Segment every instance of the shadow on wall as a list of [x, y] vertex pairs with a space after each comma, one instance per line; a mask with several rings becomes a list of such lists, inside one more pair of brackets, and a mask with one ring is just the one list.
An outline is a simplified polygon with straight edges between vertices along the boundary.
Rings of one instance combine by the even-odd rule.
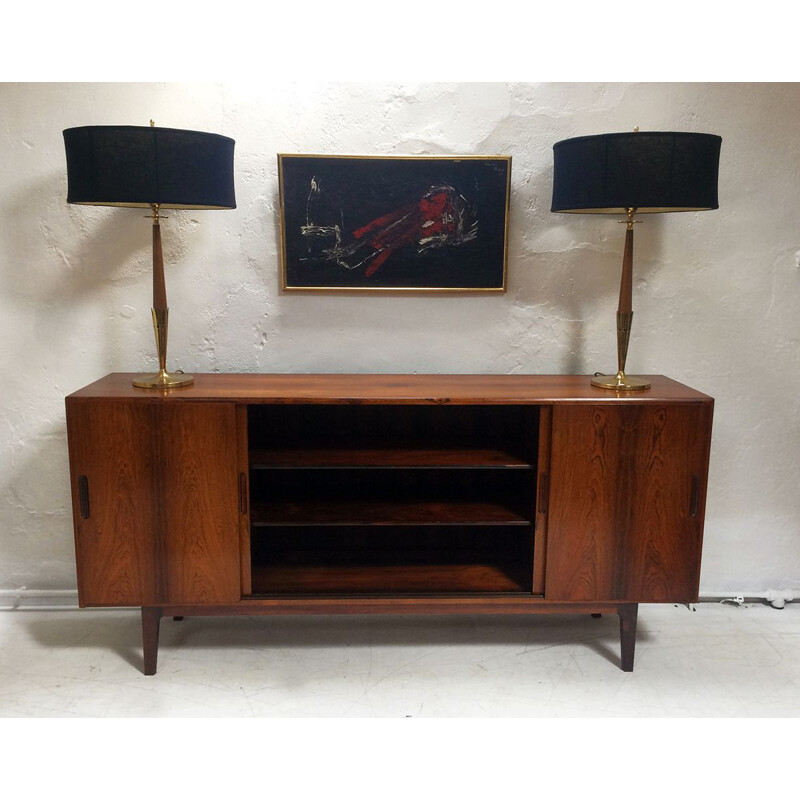
[[[0, 213], [0, 237], [7, 255], [5, 267], [0, 273], [0, 290], [8, 317], [21, 322], [24, 346], [15, 353], [15, 368], [6, 388], [4, 404], [8, 463], [0, 490], [3, 504], [0, 546], [4, 581], [12, 588], [61, 589], [75, 585], [64, 404], [64, 394], [76, 389], [85, 366], [86, 314], [91, 312], [91, 347], [101, 344], [100, 362], [113, 366], [125, 359], [120, 341], [120, 332], [111, 310], [104, 312], [111, 282], [134, 285], [143, 281], [136, 268], [123, 266], [136, 260], [140, 253], [149, 251], [149, 229], [144, 219], [140, 230], [123, 217], [132, 213], [130, 209], [109, 210], [69, 209], [62, 175], [53, 174], [49, 179], [31, 183], [7, 197]], [[11, 259], [8, 253], [25, 254]]]
[[[559, 305], [558, 315], [564, 320], [562, 332], [566, 352], [562, 360], [562, 373], [569, 374], [615, 373], [617, 368], [616, 316], [618, 305], [625, 230], [618, 215], [599, 215], [593, 218], [553, 213], [554, 223], [562, 228], [564, 236], [571, 237], [569, 246], [557, 253], [547, 279], [546, 295]], [[632, 358], [647, 372], [659, 371], [647, 368], [647, 353], [638, 344], [637, 308], [641, 306], [651, 279], [659, 268], [663, 228], [658, 217], [648, 216], [648, 229], [639, 233], [634, 260], [633, 310], [634, 314], [630, 351]], [[602, 332], [593, 342], [587, 341], [587, 329]]]
[[[336, 334], [345, 346], [350, 329], [347, 318], [359, 303], [359, 337], [366, 331], [379, 338], [390, 327], [392, 333], [410, 340], [412, 349], [421, 327], [431, 333], [432, 341], [444, 344], [441, 371], [447, 371], [447, 353], [459, 357], [447, 344], [453, 340], [463, 357], [471, 338], [477, 346], [470, 352], [480, 371], [521, 373], [554, 372], [573, 374], [616, 370], [615, 314], [619, 290], [625, 229], [620, 215], [587, 216], [550, 213], [552, 166], [516, 185], [512, 167], [512, 190], [509, 223], [507, 293], [474, 295], [376, 292], [367, 297], [356, 292], [336, 292], [337, 302], [332, 302], [332, 294], [311, 291], [285, 294], [280, 293], [280, 221], [277, 213], [272, 216], [271, 225], [279, 256], [272, 275], [263, 263], [258, 270], [265, 285], [273, 285], [280, 305], [291, 308], [292, 327], [316, 332], [320, 320], [329, 312], [328, 323], [342, 327]], [[642, 244], [635, 280], [645, 282], [655, 266], [650, 256], [657, 245], [652, 235]], [[587, 341], [587, 330], [607, 332], [605, 342]], [[336, 342], [327, 342], [326, 359], [335, 351]], [[281, 201], [276, 191], [271, 198], [277, 210]], [[661, 226], [656, 225], [648, 232], [658, 234]], [[602, 350], [600, 364], [593, 353]], [[302, 306], [305, 316], [296, 313]]]
[[[496, 349], [498, 363], [509, 363], [511, 372], [582, 374], [616, 371], [616, 318], [625, 234], [623, 215], [590, 215], [550, 212], [554, 167], [549, 163], [545, 167], [527, 174], [522, 170], [522, 180], [515, 184], [513, 168], [509, 233], [508, 292], [514, 307], [507, 310], [511, 321], [510, 339], [504, 351], [500, 342]], [[661, 227], [647, 225], [649, 236], [642, 239], [635, 263], [635, 282], [646, 283], [656, 266], [653, 255], [657, 253]], [[634, 310], [637, 302], [637, 290], [634, 286]]]
[[76, 588], [73, 531], [65, 423], [47, 424], [46, 429], [25, 437], [24, 446], [17, 449], [10, 478], [3, 483], [0, 493], [4, 509], [2, 531], [0, 535], [0, 557], [8, 585], [3, 587], [13, 590], [26, 588], [63, 590]]
[[[119, 324], [115, 323], [111, 308], [103, 315], [102, 308], [115, 285], [138, 290], [147, 285], [150, 268], [150, 224], [143, 218], [140, 225], [132, 224], [130, 217], [144, 217], [146, 212], [135, 209], [99, 209], [67, 206], [63, 176], [53, 175], [50, 179], [29, 186], [22, 197], [20, 192], [3, 205], [4, 242], [12, 242], [16, 252], [31, 254], [24, 263], [10, 263], [2, 273], [2, 290], [7, 302], [29, 310], [33, 316], [31, 349], [39, 345], [58, 357], [77, 359], [82, 355], [74, 350], [81, 343], [74, 332], [80, 330], [81, 317], [87, 310], [99, 308], [100, 312], [93, 315], [93, 347], [100, 340], [107, 349], [103, 362], [112, 366], [129, 358], [119, 344]], [[28, 210], [43, 205], [40, 217], [32, 217]], [[102, 315], [106, 321], [105, 331], [95, 328]], [[38, 203], [38, 198], [48, 198], [44, 204]]]

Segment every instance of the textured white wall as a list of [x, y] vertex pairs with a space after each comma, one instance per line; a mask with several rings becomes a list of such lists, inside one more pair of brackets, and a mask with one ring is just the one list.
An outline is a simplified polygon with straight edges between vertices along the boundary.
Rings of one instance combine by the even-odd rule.
[[[800, 113], [800, 88], [795, 84], [224, 84], [1, 84], [4, 127], [0, 135], [0, 282], [0, 324], [5, 345], [0, 440], [0, 589], [71, 589], [75, 586], [63, 396], [111, 371], [139, 371], [156, 366], [149, 313], [151, 286], [150, 223], [136, 210], [67, 206], [62, 129], [87, 124], [156, 124], [222, 133], [235, 139], [237, 210], [222, 212], [173, 212], [162, 226], [171, 312], [169, 366], [190, 371], [586, 373], [615, 369], [615, 314], [624, 229], [612, 218], [550, 214], [553, 142], [573, 136], [634, 129], [703, 131], [723, 136], [719, 211], [647, 217], [636, 229], [634, 326], [627, 371], [667, 374], [717, 398], [701, 591], [708, 595], [800, 587], [800, 492], [796, 491], [800, 390], [797, 313], [800, 297], [800, 140], [795, 129]], [[484, 296], [352, 296], [280, 294], [276, 152], [347, 154], [509, 154], [513, 156], [508, 293]]]

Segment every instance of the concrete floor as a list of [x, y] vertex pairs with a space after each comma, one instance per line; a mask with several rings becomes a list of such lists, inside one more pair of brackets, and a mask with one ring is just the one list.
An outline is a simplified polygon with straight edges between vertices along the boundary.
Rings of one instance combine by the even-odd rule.
[[643, 718], [800, 717], [800, 602], [778, 610], [760, 602], [737, 606], [708, 602], [696, 606], [640, 605], [635, 672], [620, 671], [617, 616], [510, 616], [428, 617], [420, 616], [191, 618], [162, 620], [158, 674], [148, 678], [141, 673], [140, 615], [137, 610], [19, 610], [0, 612], [0, 716], [6, 718], [214, 718], [505, 718], [550, 717]]

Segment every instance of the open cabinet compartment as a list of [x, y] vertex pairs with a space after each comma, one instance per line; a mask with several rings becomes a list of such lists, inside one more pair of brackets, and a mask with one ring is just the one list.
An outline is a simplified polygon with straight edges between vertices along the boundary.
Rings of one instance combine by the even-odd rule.
[[488, 592], [532, 592], [532, 577], [539, 415], [537, 406], [260, 404], [248, 407], [252, 594], [374, 594]]

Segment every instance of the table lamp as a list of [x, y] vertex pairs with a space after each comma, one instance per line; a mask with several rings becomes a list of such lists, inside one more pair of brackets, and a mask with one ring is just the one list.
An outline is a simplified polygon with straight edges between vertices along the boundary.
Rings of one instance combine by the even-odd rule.
[[159, 367], [158, 374], [136, 376], [133, 386], [148, 389], [169, 389], [191, 385], [194, 377], [181, 373], [168, 373], [166, 369], [168, 314], [160, 227], [161, 209], [235, 209], [233, 170], [234, 140], [217, 134], [158, 127], [151, 121], [150, 126], [85, 126], [64, 130], [68, 179], [67, 203], [152, 209], [153, 224], [153, 302], [152, 313]]
[[625, 368], [633, 314], [632, 305], [633, 230], [635, 214], [667, 212], [709, 210], [718, 208], [718, 169], [721, 138], [713, 134], [674, 132], [636, 132], [603, 134], [562, 140], [554, 145], [554, 173], [551, 211], [571, 213], [625, 214], [626, 229], [617, 320], [618, 371], [614, 376], [596, 375], [592, 382], [595, 387], [625, 391], [649, 389], [650, 384], [646, 379], [625, 375]]

